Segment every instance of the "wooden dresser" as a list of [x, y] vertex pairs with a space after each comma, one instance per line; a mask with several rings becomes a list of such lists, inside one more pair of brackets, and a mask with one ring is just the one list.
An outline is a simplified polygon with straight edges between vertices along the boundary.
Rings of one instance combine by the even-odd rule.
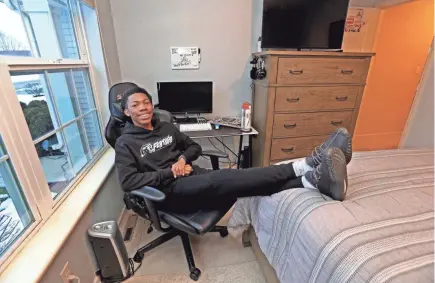
[[371, 57], [375, 54], [369, 53], [311, 52], [285, 51], [267, 51], [253, 54], [265, 60], [267, 75], [265, 79], [254, 81], [253, 106], [253, 127], [260, 133], [253, 141], [253, 165], [260, 167], [270, 165], [282, 160], [308, 156], [313, 148], [323, 142], [336, 127], [345, 127], [352, 135], [355, 126], [369, 68]]

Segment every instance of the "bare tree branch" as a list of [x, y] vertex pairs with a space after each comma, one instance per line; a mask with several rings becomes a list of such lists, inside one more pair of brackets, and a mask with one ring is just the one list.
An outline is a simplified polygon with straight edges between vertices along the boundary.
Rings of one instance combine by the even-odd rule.
[[25, 50], [24, 46], [21, 42], [10, 36], [2, 32], [0, 32], [0, 50], [5, 51], [10, 51]]
[[44, 96], [43, 92], [44, 92], [42, 87], [40, 83], [29, 83], [25, 85], [26, 90], [25, 88], [26, 93], [34, 95], [33, 96], [33, 97], [37, 97]]
[[0, 254], [14, 241], [16, 237], [21, 231], [20, 227], [17, 226], [20, 224], [20, 221], [13, 221], [12, 217], [8, 215], [2, 215], [0, 218]]

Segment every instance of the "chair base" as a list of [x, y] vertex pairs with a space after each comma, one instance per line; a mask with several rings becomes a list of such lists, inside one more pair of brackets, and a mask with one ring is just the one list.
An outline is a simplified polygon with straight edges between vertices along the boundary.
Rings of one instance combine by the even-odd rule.
[[[143, 261], [145, 253], [146, 253], [159, 246], [180, 235], [182, 242], [190, 274], [190, 278], [195, 281], [199, 280], [201, 272], [195, 265], [193, 254], [190, 243], [189, 236], [186, 232], [174, 229], [166, 233], [144, 246], [139, 249], [134, 256], [133, 259], [136, 263], [140, 263]], [[228, 236], [228, 232], [227, 227], [223, 226], [215, 226], [208, 232], [218, 232], [222, 238]]]

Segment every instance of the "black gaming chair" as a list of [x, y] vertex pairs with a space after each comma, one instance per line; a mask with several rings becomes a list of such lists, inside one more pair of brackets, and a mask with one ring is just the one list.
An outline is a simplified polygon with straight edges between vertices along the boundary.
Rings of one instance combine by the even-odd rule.
[[[200, 209], [197, 211], [185, 213], [175, 212], [162, 208], [165, 201], [165, 196], [160, 190], [150, 187], [144, 187], [124, 194], [124, 200], [127, 209], [130, 209], [142, 217], [148, 219], [157, 230], [166, 233], [159, 237], [138, 250], [134, 256], [133, 260], [138, 263], [142, 262], [145, 253], [177, 236], [181, 237], [190, 273], [190, 278], [196, 281], [199, 279], [201, 272], [195, 265], [188, 234], [189, 235], [203, 235], [208, 232], [219, 232], [222, 237], [226, 237], [228, 234], [227, 227], [221, 226], [216, 226], [217, 222], [227, 213], [236, 200], [219, 203], [219, 207], [214, 209]], [[137, 85], [133, 83], [118, 83], [110, 88], [109, 95], [109, 104], [111, 116], [105, 130], [105, 137], [109, 144], [114, 147], [117, 139], [121, 134], [124, 126], [129, 117], [125, 116], [121, 108], [120, 103], [121, 96], [124, 91]], [[219, 165], [218, 158], [226, 158], [229, 156], [217, 151], [205, 151], [201, 154], [210, 158], [214, 170], [219, 170]], [[171, 122], [173, 121], [173, 117], [169, 112], [154, 108], [154, 115], [161, 120]], [[166, 228], [162, 227], [162, 223], [166, 224]], [[152, 231], [151, 225], [149, 231]]]

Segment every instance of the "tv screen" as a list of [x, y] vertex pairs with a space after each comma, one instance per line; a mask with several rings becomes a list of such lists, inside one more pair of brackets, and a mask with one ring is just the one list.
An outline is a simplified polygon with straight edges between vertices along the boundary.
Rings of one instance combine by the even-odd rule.
[[344, 31], [345, 22], [348, 10], [349, 0], [264, 0], [262, 28], [262, 48], [299, 49], [341, 49]]

